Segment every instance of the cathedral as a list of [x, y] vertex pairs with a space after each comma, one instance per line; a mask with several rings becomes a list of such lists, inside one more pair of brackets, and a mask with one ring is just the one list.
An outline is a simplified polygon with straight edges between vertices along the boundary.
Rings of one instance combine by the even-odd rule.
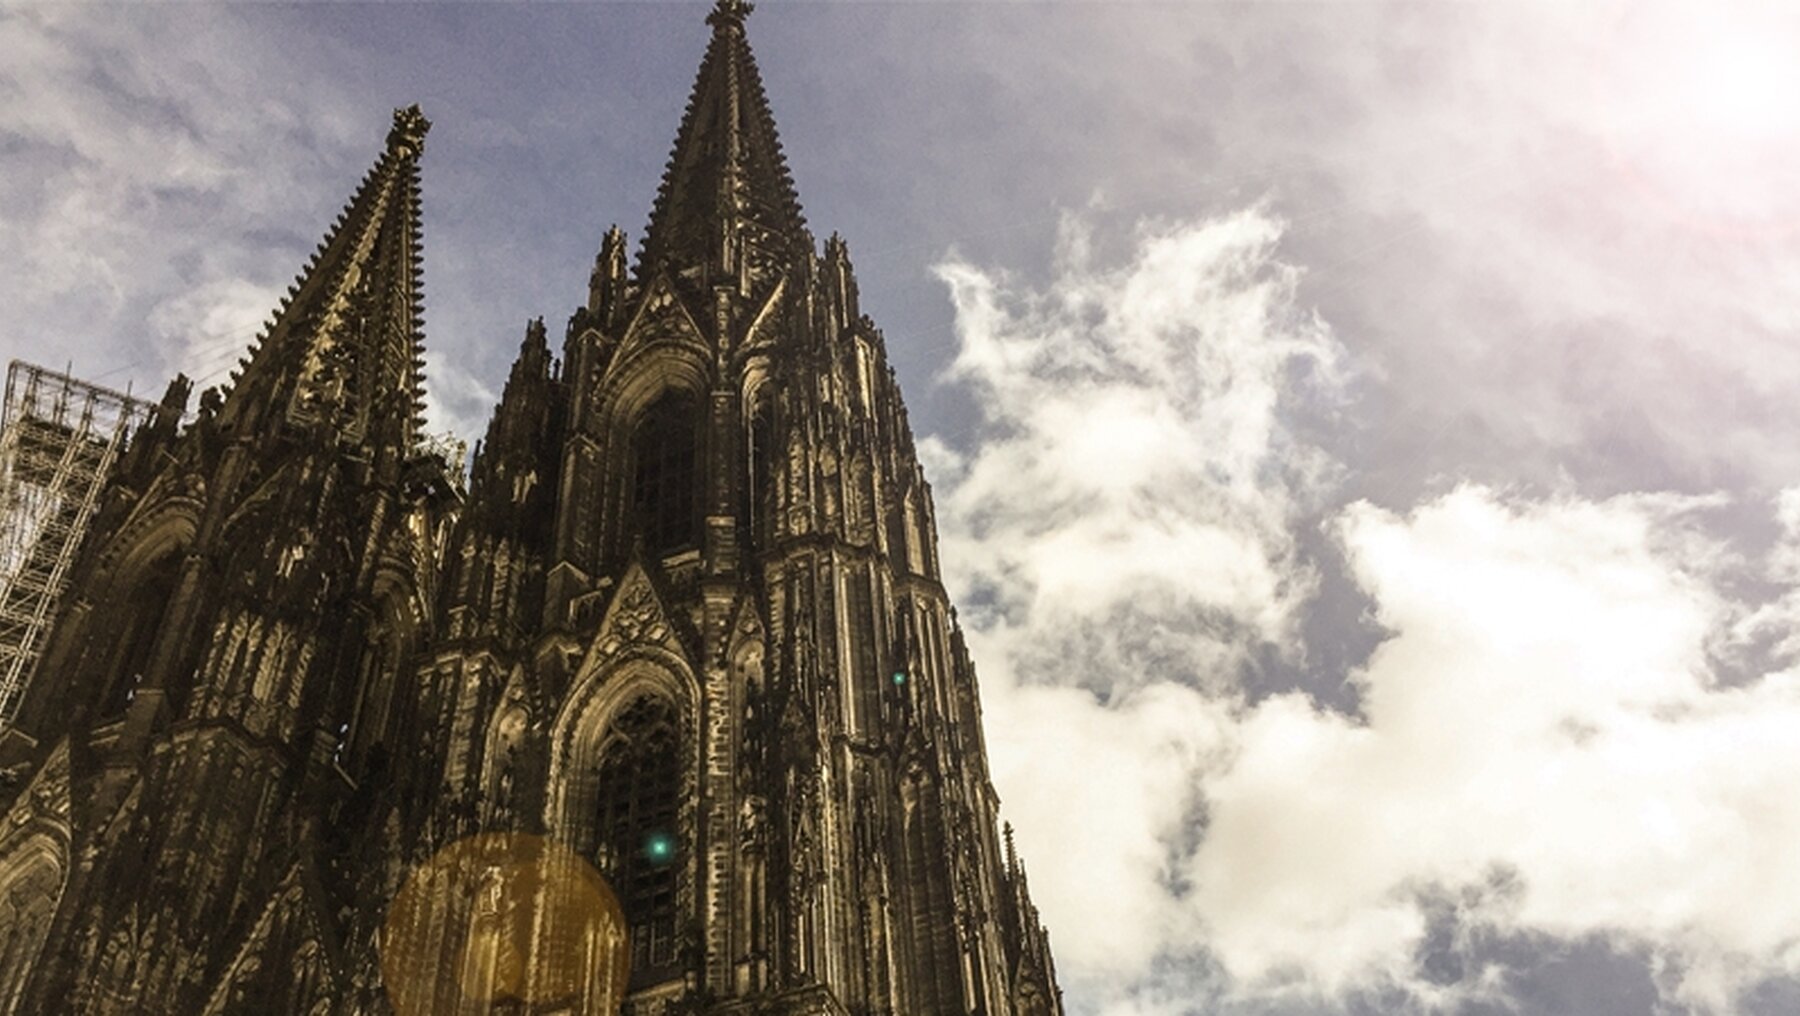
[[111, 470], [31, 682], [0, 736], [0, 1013], [790, 1014], [1060, 1016], [1063, 1008], [1047, 941], [988, 774], [975, 671], [939, 573], [933, 507], [881, 333], [862, 312], [847, 245], [808, 232], [745, 32], [745, 0], [717, 0], [707, 47], [636, 257], [616, 226], [603, 235], [588, 291], [554, 350], [542, 318], [530, 323], [469, 471], [423, 434], [420, 162], [430, 124], [416, 106], [396, 112], [382, 152], [228, 384], [198, 394], [179, 376]]

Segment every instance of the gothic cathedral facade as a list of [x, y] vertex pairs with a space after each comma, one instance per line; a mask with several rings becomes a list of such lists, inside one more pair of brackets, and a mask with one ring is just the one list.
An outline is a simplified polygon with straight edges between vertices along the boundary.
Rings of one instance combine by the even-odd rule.
[[[847, 246], [834, 236], [819, 249], [806, 228], [746, 36], [744, 0], [718, 0], [702, 65], [634, 266], [618, 228], [605, 234], [588, 293], [554, 355], [541, 319], [531, 324], [468, 475], [422, 439], [419, 162], [429, 124], [416, 107], [397, 112], [384, 150], [228, 386], [203, 393], [191, 418], [181, 377], [115, 469], [33, 683], [0, 743], [0, 1013], [603, 1013], [616, 988], [628, 1013], [1061, 1016], [1049, 947], [989, 782], [974, 669], [939, 575], [933, 509], [881, 334], [861, 312]], [[594, 944], [549, 933], [561, 881], [539, 878], [505, 921], [447, 856], [484, 836], [557, 844], [601, 873], [618, 913], [630, 973], [601, 987]]]

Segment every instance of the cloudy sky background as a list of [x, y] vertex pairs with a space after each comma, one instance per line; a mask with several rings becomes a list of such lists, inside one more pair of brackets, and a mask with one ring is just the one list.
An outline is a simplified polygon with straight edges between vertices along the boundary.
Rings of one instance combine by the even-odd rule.
[[[1777, 5], [1476, 3], [769, 3], [749, 26], [810, 223], [848, 238], [868, 310], [886, 330], [936, 486], [946, 562], [981, 666], [996, 780], [1030, 866], [1073, 1014], [1776, 1014], [1800, 1011], [1800, 129], [1800, 18]], [[153, 395], [176, 369], [216, 383], [254, 332], [379, 149], [391, 107], [418, 100], [436, 122], [425, 156], [427, 330], [433, 420], [473, 438], [531, 315], [560, 321], [579, 300], [603, 229], [640, 232], [707, 34], [702, 3], [536, 5], [10, 7], [0, 15], [0, 351]]]

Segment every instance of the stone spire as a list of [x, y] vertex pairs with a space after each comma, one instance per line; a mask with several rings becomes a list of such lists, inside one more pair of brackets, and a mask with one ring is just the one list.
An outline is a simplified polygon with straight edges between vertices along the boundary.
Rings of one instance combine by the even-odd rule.
[[804, 221], [760, 77], [745, 35], [744, 22], [752, 7], [746, 0], [720, 0], [706, 19], [714, 32], [701, 65], [651, 216], [640, 261], [640, 277], [664, 268], [677, 275], [703, 266], [715, 282], [741, 274], [746, 259], [788, 264], [809, 247]]
[[406, 453], [422, 430], [422, 339], [421, 246], [418, 158], [431, 125], [416, 105], [395, 111], [384, 149], [251, 350], [221, 410], [221, 422], [244, 434], [290, 429], [325, 432], [343, 442]]

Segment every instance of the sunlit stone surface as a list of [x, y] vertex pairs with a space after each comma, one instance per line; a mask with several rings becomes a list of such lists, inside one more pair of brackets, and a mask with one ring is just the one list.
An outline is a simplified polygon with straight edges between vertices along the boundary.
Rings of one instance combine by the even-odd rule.
[[1047, 940], [1010, 841], [997, 828], [973, 667], [940, 579], [933, 509], [881, 334], [861, 312], [847, 245], [834, 235], [821, 248], [805, 226], [743, 28], [748, 3], [721, 0], [708, 19], [713, 31], [636, 266], [618, 229], [604, 235], [588, 295], [554, 356], [542, 318], [531, 324], [465, 484], [459, 456], [421, 433], [420, 162], [430, 124], [417, 107], [397, 111], [383, 152], [229, 386], [206, 391], [184, 421], [191, 385], [180, 377], [119, 464], [16, 722], [0, 738], [0, 1007], [19, 1013], [612, 1013], [657, 1013], [1060, 1014]]

